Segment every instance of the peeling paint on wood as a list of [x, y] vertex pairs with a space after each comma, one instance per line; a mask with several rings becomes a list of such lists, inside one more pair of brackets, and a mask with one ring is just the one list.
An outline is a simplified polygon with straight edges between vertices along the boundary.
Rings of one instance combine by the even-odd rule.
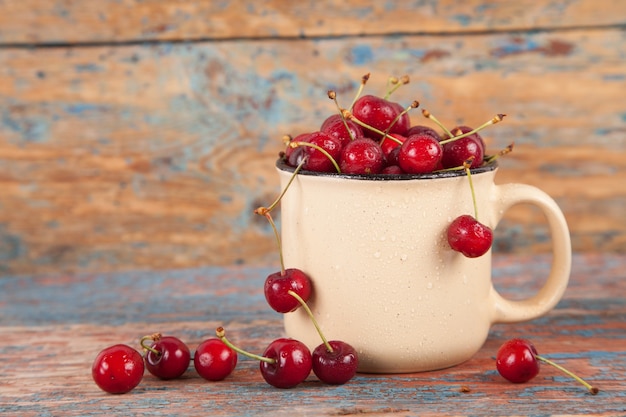
[[[352, 30], [367, 31], [390, 26], [346, 23], [342, 37], [327, 36], [337, 29], [322, 23], [314, 38], [294, 38], [276, 20], [280, 2], [253, 3], [246, 11], [286, 32], [268, 35], [257, 20], [235, 20], [233, 11], [220, 2], [159, 2], [107, 1], [108, 9], [91, 2], [48, 2], [34, 14], [31, 2], [0, 2], [5, 11], [0, 19], [0, 275], [57, 271], [108, 271], [138, 268], [196, 267], [205, 265], [270, 264], [278, 260], [271, 229], [251, 213], [256, 206], [271, 203], [279, 191], [273, 164], [284, 134], [316, 129], [325, 117], [336, 110], [325, 94], [329, 88], [336, 90], [342, 103], [350, 102], [365, 71], [373, 73], [367, 92], [382, 93], [387, 76], [409, 74], [412, 83], [393, 95], [402, 104], [416, 99], [448, 124], [480, 124], [496, 113], [507, 113], [506, 121], [484, 132], [489, 150], [498, 150], [515, 141], [515, 151], [502, 161], [498, 182], [520, 181], [538, 186], [557, 199], [571, 227], [574, 251], [626, 252], [626, 216], [622, 208], [626, 195], [626, 111], [622, 94], [626, 87], [624, 31], [615, 26], [626, 14], [619, 12], [626, 3], [609, 1], [600, 9], [594, 1], [575, 1], [557, 5], [539, 2], [423, 2], [380, 5], [360, 0], [337, 4], [337, 19], [359, 19], [372, 13], [389, 20], [409, 6], [430, 17], [427, 28], [366, 37], [352, 36]], [[549, 249], [547, 229], [538, 214], [516, 207], [497, 230], [499, 251], [541, 253]], [[212, 19], [251, 31], [245, 39], [179, 41], [207, 11], [216, 12]], [[143, 38], [132, 19], [151, 21], [153, 17], [184, 20], [188, 26], [160, 21], [145, 24], [156, 29], [145, 32], [152, 43], [115, 43]], [[294, 4], [280, 13], [295, 15], [289, 25], [299, 26], [298, 16], [318, 14], [323, 1], [307, 6]], [[46, 39], [61, 45], [40, 47], [14, 45], [21, 42], [45, 43]], [[105, 14], [128, 17], [117, 28]], [[518, 30], [547, 25], [548, 31]], [[29, 19], [42, 19], [42, 25], [28, 25]], [[301, 30], [312, 31], [313, 18]], [[91, 26], [91, 30], [76, 30], [81, 24]], [[170, 33], [171, 38], [161, 38], [154, 33]], [[415, 112], [413, 122], [425, 122]], [[520, 6], [526, 13], [510, 13]], [[97, 41], [102, 44], [71, 44]]]

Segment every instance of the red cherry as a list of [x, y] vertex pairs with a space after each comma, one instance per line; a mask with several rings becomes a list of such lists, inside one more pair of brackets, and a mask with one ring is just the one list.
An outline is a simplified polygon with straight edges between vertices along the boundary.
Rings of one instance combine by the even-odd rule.
[[398, 157], [399, 166], [407, 173], [412, 174], [420, 174], [433, 172], [440, 164], [443, 152], [442, 148], [438, 141], [430, 135], [424, 134], [416, 134], [408, 137], [406, 141], [401, 145]]
[[266, 300], [272, 309], [280, 313], [286, 313], [294, 311], [300, 306], [299, 301], [287, 292], [291, 290], [298, 294], [304, 301], [308, 300], [312, 292], [312, 286], [310, 278], [304, 272], [299, 269], [293, 268], [289, 268], [281, 272], [272, 273], [266, 279], [264, 286], [264, 293]]
[[[294, 147], [287, 145], [285, 153], [284, 159], [289, 166], [295, 167], [299, 165], [303, 158], [305, 154], [305, 147], [303, 146]], [[301, 133], [294, 138], [289, 142], [308, 142], [311, 135], [311, 133]]]
[[[336, 172], [336, 168], [329, 157], [318, 149], [304, 145], [304, 154], [307, 158], [307, 160], [303, 166], [303, 169], [318, 172]], [[341, 157], [342, 145], [339, 139], [332, 137], [325, 133], [321, 132], [314, 132], [309, 135], [307, 142], [316, 146], [326, 151], [335, 162]]]
[[[339, 139], [332, 137], [325, 133], [317, 131], [308, 133], [300, 134], [290, 141], [285, 152], [285, 159], [288, 164], [295, 167], [299, 165], [303, 160], [303, 158], [307, 158], [302, 168], [308, 170], [318, 172], [336, 172], [336, 168], [333, 162], [339, 159], [341, 155], [342, 147]], [[320, 150], [321, 148], [325, 153]]]
[[383, 169], [385, 162], [384, 154], [379, 144], [371, 139], [367, 138], [361, 138], [350, 142], [344, 148], [342, 152], [339, 165], [342, 172], [350, 174], [378, 174]]
[[194, 356], [194, 367], [201, 377], [209, 381], [219, 381], [225, 379], [236, 367], [238, 358], [237, 353], [217, 338], [209, 338], [200, 343], [196, 349]]
[[519, 339], [511, 339], [502, 345], [499, 349], [496, 356], [496, 366], [498, 371], [503, 377], [511, 382], [518, 383], [523, 383], [528, 381], [535, 377], [539, 372], [540, 367], [537, 358], [536, 360], [537, 351], [533, 344], [527, 340]]
[[266, 349], [263, 355], [264, 357], [272, 360], [274, 362], [260, 361], [260, 370], [263, 377], [268, 384], [278, 388], [292, 388], [304, 381], [310, 373], [312, 368], [312, 357], [308, 348], [301, 342], [294, 339], [280, 338], [272, 342]]
[[402, 135], [395, 133], [388, 135], [394, 138], [392, 139], [388, 137], [385, 137], [380, 144], [381, 147], [386, 158], [389, 158], [390, 153], [395, 149], [400, 147], [400, 145], [406, 141], [406, 137]]
[[136, 387], [140, 382], [144, 373], [144, 362], [140, 353], [129, 346], [121, 344], [117, 344], [104, 349], [96, 357], [92, 365], [92, 376], [96, 384], [104, 391], [113, 394], [122, 394], [130, 391]]
[[390, 151], [390, 152], [386, 157], [386, 166], [394, 166], [394, 165], [399, 167], [399, 157], [401, 146], [398, 146]]
[[405, 134], [407, 137], [412, 135], [419, 134], [425, 134], [429, 135], [438, 140], [440, 139], [440, 137], [437, 131], [430, 127], [421, 125], [416, 125], [411, 127], [410, 127], [406, 133]]
[[386, 175], [398, 175], [405, 174], [405, 172], [397, 165], [389, 165], [384, 168], [381, 172], [381, 174]]
[[449, 226], [447, 230], [447, 240], [453, 250], [460, 252], [467, 257], [474, 258], [481, 256], [487, 252], [491, 247], [493, 236], [492, 230], [487, 226], [479, 222], [472, 215], [461, 215], [454, 220]]
[[180, 339], [170, 336], [160, 336], [152, 344], [145, 354], [145, 365], [147, 370], [153, 375], [161, 379], [166, 380], [178, 378], [188, 369], [190, 361], [190, 353], [189, 349]]
[[[404, 109], [398, 104], [377, 96], [369, 95], [365, 95], [356, 100], [352, 109], [352, 114], [360, 121], [380, 131], [385, 132], [396, 118]], [[399, 118], [389, 130], [389, 133], [394, 133], [405, 134], [410, 125], [410, 119], [406, 113]], [[382, 135], [370, 129], [364, 128], [363, 132], [367, 136], [377, 140], [381, 139]]]
[[572, 372], [550, 360], [538, 354], [536, 349], [530, 341], [518, 338], [508, 340], [499, 349], [496, 356], [496, 367], [501, 376], [513, 383], [524, 383], [532, 379], [538, 374], [540, 369], [539, 362], [544, 362], [556, 368], [581, 383], [593, 395], [598, 393], [599, 389], [593, 386]]
[[[459, 125], [461, 126], [457, 126], [451, 130], [451, 133], [456, 136], [467, 133], [473, 130], [473, 128], [463, 125]], [[485, 144], [483, 138], [476, 132], [466, 137], [474, 139], [481, 147], [484, 154], [485, 148]], [[449, 138], [448, 134], [443, 136], [442, 141]]]
[[322, 123], [320, 127], [320, 131], [324, 131], [332, 125], [336, 123], [337, 121], [341, 121], [342, 119], [341, 113], [340, 115], [338, 112], [327, 117]]
[[484, 147], [471, 135], [444, 144], [443, 149], [442, 166], [445, 168], [453, 168], [462, 166], [464, 162], [473, 157], [473, 159], [470, 168], [475, 168], [480, 166], [483, 164], [484, 154]]
[[315, 348], [312, 355], [312, 369], [316, 376], [324, 383], [337, 385], [344, 384], [353, 378], [356, 373], [358, 365], [358, 356], [356, 350], [350, 345], [342, 341], [328, 341], [332, 349], [332, 352], [328, 350], [327, 346], [323, 343]]
[[[345, 125], [343, 118], [338, 114], [329, 117], [324, 121], [320, 129], [320, 131], [339, 140], [342, 146], [344, 146], [352, 140], [364, 137], [362, 127], [350, 120], [345, 120]], [[348, 129], [345, 128], [347, 124]]]
[[407, 136], [407, 132], [411, 126], [411, 122], [409, 114], [405, 110], [400, 104], [395, 102], [391, 102], [392, 106], [394, 107], [398, 114], [402, 114], [395, 123], [390, 130], [390, 133], [396, 133], [401, 134]]

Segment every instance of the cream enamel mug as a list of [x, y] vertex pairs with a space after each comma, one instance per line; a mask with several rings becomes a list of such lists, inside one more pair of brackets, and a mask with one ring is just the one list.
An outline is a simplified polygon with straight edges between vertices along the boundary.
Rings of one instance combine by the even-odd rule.
[[[285, 267], [301, 268], [313, 281], [313, 293], [309, 305], [326, 337], [345, 341], [355, 347], [359, 355], [359, 371], [377, 373], [408, 373], [446, 368], [470, 359], [483, 346], [492, 324], [528, 321], [547, 313], [559, 302], [566, 288], [571, 268], [571, 241], [565, 218], [554, 200], [542, 191], [532, 186], [521, 184], [495, 185], [496, 165], [471, 170], [477, 202], [479, 220], [494, 229], [508, 208], [517, 204], [528, 203], [539, 207], [545, 215], [550, 229], [553, 253], [551, 270], [544, 284], [534, 296], [524, 300], [510, 300], [503, 297], [494, 288], [491, 278], [491, 251], [479, 258], [467, 258], [449, 247], [445, 235], [448, 224], [459, 215], [474, 213], [470, 187], [465, 172], [396, 177], [382, 176], [362, 176], [300, 172], [292, 182], [281, 201], [281, 234]], [[300, 340], [312, 349], [322, 342], [305, 311], [299, 310], [284, 315], [286, 335]], [[292, 177], [293, 169], [278, 161], [277, 167], [283, 189]]]

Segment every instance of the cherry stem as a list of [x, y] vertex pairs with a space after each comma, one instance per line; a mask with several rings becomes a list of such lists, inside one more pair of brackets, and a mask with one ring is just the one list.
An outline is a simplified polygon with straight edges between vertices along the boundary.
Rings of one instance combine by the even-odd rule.
[[280, 237], [280, 235], [271, 215], [269, 211], [264, 215], [270, 224], [273, 230], [277, 243], [279, 254], [280, 263], [281, 271], [281, 276], [285, 275], [285, 270], [283, 254], [282, 247], [282, 241]]
[[293, 181], [303, 166], [306, 161], [306, 158], [303, 158], [301, 162], [297, 166], [294, 171], [289, 181], [281, 193], [273, 203], [268, 207], [260, 207], [254, 210], [255, 214], [264, 215], [272, 211], [280, 202], [282, 198]]
[[301, 305], [307, 313], [316, 329], [324, 344], [328, 352], [333, 352], [333, 349], [323, 334], [319, 325], [312, 312], [307, 304], [297, 293], [292, 290], [288, 290], [288, 294], [295, 298]]
[[449, 172], [454, 171], [465, 170], [465, 166], [463, 165], [459, 165], [461, 166], [457, 166], [448, 168], [444, 168], [437, 170], [433, 171], [436, 172]]
[[361, 83], [353, 100], [349, 108], [352, 109], [355, 103], [358, 99], [362, 93], [363, 90], [370, 76], [370, 73], [366, 73], [361, 79]]
[[[386, 100], [399, 88], [403, 85], [407, 84], [411, 81], [410, 80], [408, 75], [404, 75], [399, 79], [395, 77], [390, 77], [388, 80], [387, 87], [387, 91], [384, 97], [385, 101]], [[391, 88], [390, 85], [394, 85]]]
[[515, 143], [511, 143], [505, 148], [500, 151], [496, 154], [488, 157], [487, 159], [486, 157], [484, 162], [488, 164], [492, 162], [500, 157], [512, 152], [514, 144]]
[[140, 340], [140, 344], [142, 348], [151, 352], [156, 355], [160, 356], [162, 353], [158, 350], [152, 347], [145, 344], [145, 342], [149, 340], [153, 342], [157, 341], [161, 338], [161, 334], [159, 333], [153, 333], [155, 334], [143, 336]]
[[593, 395], [595, 395], [599, 392], [598, 388], [593, 386], [572, 372], [558, 364], [546, 358], [539, 355], [534, 355], [537, 359], [554, 367], [573, 378], [586, 387], [589, 392]]
[[[498, 114], [488, 121], [484, 123], [480, 126], [472, 130], [465, 133], [459, 134], [461, 135], [456, 136], [449, 134], [450, 138], [440, 142], [441, 145], [445, 145], [445, 144], [473, 134], [491, 125], [501, 122], [506, 115], [504, 114]], [[448, 133], [450, 132], [445, 132]]]
[[439, 126], [444, 132], [446, 134], [450, 137], [454, 136], [438, 119], [427, 110], [423, 108], [422, 113], [422, 115], [427, 118], [431, 120]]
[[[391, 129], [397, 122], [401, 117], [407, 113], [412, 109], [419, 107], [419, 101], [415, 100], [406, 108], [394, 118], [394, 119], [387, 128], [384, 133], [384, 135], [380, 143], [382, 143], [386, 137], [389, 137], [389, 132]], [[400, 140], [396, 142], [400, 143]]]
[[338, 110], [342, 120], [344, 126], [351, 140], [355, 139], [353, 134], [349, 127], [348, 127], [346, 119], [343, 114], [342, 109], [339, 105], [337, 100], [336, 97], [336, 92], [332, 90], [328, 90], [328, 97], [333, 100]]
[[471, 174], [471, 170], [470, 168], [472, 163], [474, 159], [474, 156], [473, 156], [464, 161], [463, 166], [468, 178], [472, 197], [474, 209], [474, 216], [477, 221], [478, 221], [478, 211], [474, 188]]
[[227, 346], [234, 351], [250, 358], [272, 364], [276, 363], [276, 359], [269, 358], [251, 353], [244, 350], [234, 345], [226, 338], [225, 333], [225, 329], [222, 327], [218, 327], [216, 330], [216, 336]]
[[306, 161], [306, 158], [302, 158], [304, 159], [298, 164], [288, 182], [283, 190], [276, 200], [268, 207], [260, 207], [254, 210], [254, 214], [263, 215], [267, 219], [271, 226], [275, 235], [279, 252], [279, 256], [281, 269], [281, 275], [284, 275], [285, 271], [283, 254], [282, 247], [282, 241], [280, 235], [271, 215], [271, 211], [279, 204], [282, 198], [290, 186], [300, 170]]
[[341, 169], [336, 161], [326, 150], [319, 146], [315, 144], [308, 142], [296, 141], [292, 141], [289, 146], [290, 146], [294, 148], [300, 146], [305, 146], [313, 148], [319, 151], [327, 157], [331, 162], [335, 168], [337, 172], [337, 173], [341, 173]]

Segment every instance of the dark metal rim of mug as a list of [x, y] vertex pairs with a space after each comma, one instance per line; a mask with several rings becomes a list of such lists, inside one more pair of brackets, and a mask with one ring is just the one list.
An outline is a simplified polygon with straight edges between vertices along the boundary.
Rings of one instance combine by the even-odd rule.
[[[466, 175], [464, 169], [439, 171], [423, 174], [352, 174], [332, 172], [318, 172], [314, 171], [300, 170], [297, 174], [302, 175], [324, 177], [330, 177], [342, 179], [359, 180], [389, 181], [404, 180], [422, 180], [458, 177]], [[472, 175], [494, 171], [499, 166], [495, 160], [489, 163], [470, 170]], [[295, 167], [288, 165], [282, 157], [276, 161], [276, 167], [280, 170], [288, 172], [295, 172]]]

